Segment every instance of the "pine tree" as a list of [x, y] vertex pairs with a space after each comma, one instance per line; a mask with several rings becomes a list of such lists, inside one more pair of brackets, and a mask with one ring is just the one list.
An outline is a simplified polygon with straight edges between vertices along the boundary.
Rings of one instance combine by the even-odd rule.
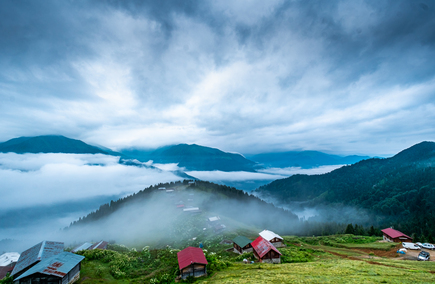
[[345, 234], [355, 234], [355, 230], [352, 224], [348, 224], [345, 231]]

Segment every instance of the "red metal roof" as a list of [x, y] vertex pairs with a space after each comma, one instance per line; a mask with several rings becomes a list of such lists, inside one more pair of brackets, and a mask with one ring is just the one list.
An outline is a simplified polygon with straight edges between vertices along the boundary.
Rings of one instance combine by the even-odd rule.
[[411, 239], [412, 239], [412, 238], [406, 235], [401, 232], [391, 228], [386, 228], [388, 229], [383, 229], [382, 232], [394, 239], [395, 238], [399, 237], [403, 237], [403, 236], [408, 238]]
[[260, 258], [261, 258], [271, 250], [273, 250], [280, 254], [281, 256], [281, 253], [268, 241], [259, 236], [258, 238], [254, 240], [251, 244], [254, 250], [256, 251]]
[[188, 247], [177, 253], [178, 261], [180, 270], [192, 264], [193, 263], [208, 264], [208, 263], [203, 252], [201, 248], [192, 247]]
[[0, 279], [3, 279], [9, 271], [10, 274], [14, 268], [15, 264], [10, 264], [12, 265], [4, 266], [0, 266]]

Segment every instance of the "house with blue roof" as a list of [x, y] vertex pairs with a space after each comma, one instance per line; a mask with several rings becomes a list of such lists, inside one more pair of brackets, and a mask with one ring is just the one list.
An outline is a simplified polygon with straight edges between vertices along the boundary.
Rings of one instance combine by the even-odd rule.
[[14, 284], [29, 284], [33, 283], [46, 284], [68, 284], [76, 282], [80, 277], [81, 261], [86, 257], [68, 252], [63, 252], [59, 254], [40, 261], [18, 277], [14, 279]]
[[68, 252], [64, 252], [64, 242], [43, 241], [21, 253], [20, 257], [11, 274], [14, 280], [14, 284], [30, 284], [34, 283], [43, 284], [68, 284], [77, 281], [80, 277], [81, 262], [85, 257]]
[[64, 251], [64, 242], [43, 241], [28, 249], [21, 253], [21, 254], [11, 274], [14, 278], [14, 279], [18, 277], [33, 266], [39, 262], [43, 260], [59, 254]]

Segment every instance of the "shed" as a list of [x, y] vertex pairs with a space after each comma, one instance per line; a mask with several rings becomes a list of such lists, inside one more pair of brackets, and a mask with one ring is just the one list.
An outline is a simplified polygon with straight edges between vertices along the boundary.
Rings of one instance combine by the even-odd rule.
[[12, 272], [16, 263], [12, 263], [6, 266], [0, 266], [0, 280], [4, 278], [7, 274]]
[[14, 268], [11, 274], [15, 279], [39, 262], [43, 260], [59, 254], [63, 252], [64, 248], [64, 242], [43, 241], [21, 253], [17, 263]]
[[183, 209], [183, 212], [196, 213], [201, 213], [201, 209], [200, 211], [199, 207], [189, 207], [191, 208], [187, 208]]
[[401, 232], [391, 228], [387, 228], [382, 230], [381, 230], [383, 234], [383, 240], [389, 241], [392, 242], [412, 242], [413, 239], [410, 237]]
[[267, 230], [264, 230], [258, 234], [265, 239], [272, 243], [275, 247], [284, 247], [283, 238], [277, 234], [271, 231]]
[[88, 250], [100, 249], [104, 250], [107, 249], [108, 242], [104, 241], [102, 241], [95, 243], [95, 244], [88, 248]]
[[3, 267], [8, 266], [13, 263], [16, 263], [18, 260], [20, 256], [20, 254], [16, 252], [7, 252], [9, 253], [5, 253], [0, 256], [0, 266]]
[[207, 269], [206, 267], [208, 263], [203, 252], [201, 248], [192, 247], [188, 247], [177, 253], [178, 262], [180, 271], [181, 279], [185, 279], [190, 276], [197, 277], [203, 276], [207, 274]]
[[232, 240], [233, 242], [234, 252], [238, 253], [243, 254], [243, 253], [252, 252], [253, 250], [251, 243], [252, 241], [246, 237], [244, 236], [238, 236]]
[[208, 218], [209, 223], [210, 222], [214, 222], [220, 220], [220, 217], [216, 216]]
[[71, 250], [72, 253], [75, 253], [80, 251], [89, 249], [92, 245], [91, 243], [86, 242], [78, 246]]
[[251, 244], [253, 248], [254, 255], [260, 262], [273, 263], [279, 263], [281, 262], [280, 258], [281, 254], [274, 245], [267, 240], [259, 236], [258, 238], [254, 240]]
[[43, 260], [32, 267], [15, 279], [14, 280], [15, 284], [39, 283], [62, 284], [73, 283], [80, 278], [80, 274], [81, 262], [85, 257], [68, 252], [63, 252]]

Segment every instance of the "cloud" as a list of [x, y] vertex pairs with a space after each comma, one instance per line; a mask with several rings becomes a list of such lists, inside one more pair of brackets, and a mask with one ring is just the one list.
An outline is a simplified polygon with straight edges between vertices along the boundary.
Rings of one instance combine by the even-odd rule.
[[343, 166], [344, 165], [328, 165], [326, 166], [321, 166], [316, 168], [304, 169], [303, 169], [299, 167], [277, 168], [272, 168], [260, 169], [259, 171], [261, 172], [270, 174], [286, 176], [287, 177], [295, 174], [299, 174], [314, 175], [327, 173], [332, 171]]
[[161, 1], [157, 3], [137, 1], [81, 2], [46, 1], [42, 3], [4, 1], [0, 3], [0, 36], [2, 40], [0, 66], [0, 139], [45, 134], [60, 134], [117, 149], [134, 146], [149, 148], [178, 143], [195, 143], [243, 153], [252, 153], [299, 149], [329, 150], [337, 153], [392, 154], [423, 140], [433, 140], [435, 60], [434, 4], [409, 1], [331, 1], [317, 2], [295, 1], [247, 1], [236, 2], [224, 1]]
[[159, 170], [122, 165], [117, 163], [118, 158], [99, 154], [94, 155], [58, 154], [24, 154], [0, 153], [0, 178], [2, 182], [2, 198], [0, 202], [0, 207], [4, 210], [46, 205], [92, 198], [104, 195], [109, 196], [134, 193], [148, 186], [163, 182], [180, 180], [180, 178], [169, 172]]
[[284, 176], [265, 173], [246, 172], [242, 171], [225, 172], [221, 171], [188, 171], [187, 174], [193, 176], [202, 180], [214, 182], [223, 181], [239, 181], [262, 180], [273, 180], [286, 177]]

